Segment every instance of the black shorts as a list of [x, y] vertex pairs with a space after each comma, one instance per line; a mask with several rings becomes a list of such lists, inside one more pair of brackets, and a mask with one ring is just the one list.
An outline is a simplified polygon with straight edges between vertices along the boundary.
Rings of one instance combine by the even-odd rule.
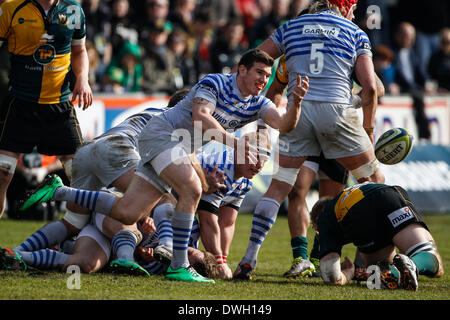
[[305, 160], [309, 161], [314, 162], [319, 164], [319, 170], [326, 174], [330, 179], [334, 181], [345, 185], [347, 183], [349, 172], [340, 164], [336, 160], [332, 159], [326, 159], [322, 152], [319, 156], [310, 156]]
[[0, 149], [20, 153], [31, 153], [36, 146], [39, 153], [47, 155], [67, 155], [74, 154], [83, 141], [79, 123], [77, 119], [73, 104], [69, 101], [55, 104], [41, 104], [25, 101], [12, 96], [8, 96], [3, 103], [0, 110]]
[[365, 197], [351, 208], [343, 219], [339, 224], [344, 235], [344, 237], [354, 243], [362, 253], [372, 253], [393, 244], [392, 240], [395, 235], [407, 226], [414, 223], [418, 223], [428, 230], [428, 228], [424, 222], [422, 217], [418, 212], [410, 200], [405, 190], [398, 186], [393, 186], [376, 190]]

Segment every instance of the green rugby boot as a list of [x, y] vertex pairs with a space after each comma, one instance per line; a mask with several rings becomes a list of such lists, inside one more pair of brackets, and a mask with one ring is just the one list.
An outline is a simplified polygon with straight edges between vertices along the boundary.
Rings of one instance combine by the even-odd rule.
[[305, 277], [312, 276], [312, 275], [315, 270], [315, 266], [308, 260], [301, 257], [298, 257], [293, 260], [291, 268], [282, 275], [287, 278]]
[[54, 174], [47, 176], [44, 180], [36, 189], [32, 191], [27, 193], [24, 198], [19, 201], [18, 207], [19, 211], [24, 211], [36, 204], [52, 200], [54, 194], [57, 188], [64, 186], [64, 185], [60, 177]]
[[27, 271], [27, 266], [25, 262], [22, 258], [20, 254], [20, 253], [13, 251], [13, 250], [0, 247], [0, 270], [8, 270], [12, 271], [16, 270], [23, 271]]
[[197, 273], [197, 272], [192, 266], [184, 267], [174, 270], [169, 266], [166, 273], [166, 279], [172, 280], [185, 281], [191, 282], [210, 283], [215, 283], [215, 281], [211, 279], [206, 278]]
[[120, 259], [113, 260], [110, 264], [111, 271], [115, 273], [127, 274], [135, 276], [146, 276], [150, 277], [150, 275], [146, 270], [133, 260], [124, 258], [118, 258]]

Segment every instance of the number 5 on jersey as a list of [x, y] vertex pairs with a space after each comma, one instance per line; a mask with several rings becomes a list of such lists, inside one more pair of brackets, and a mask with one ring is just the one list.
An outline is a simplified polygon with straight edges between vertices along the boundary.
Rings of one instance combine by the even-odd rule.
[[324, 64], [324, 58], [323, 53], [319, 51], [319, 50], [324, 48], [324, 44], [323, 42], [319, 42], [317, 43], [312, 43], [311, 46], [311, 52], [310, 59], [314, 62], [310, 64], [310, 72], [313, 74], [319, 74], [322, 72]]

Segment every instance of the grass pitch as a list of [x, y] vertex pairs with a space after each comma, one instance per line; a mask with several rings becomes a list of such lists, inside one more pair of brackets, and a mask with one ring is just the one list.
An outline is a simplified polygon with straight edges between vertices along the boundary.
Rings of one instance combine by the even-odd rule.
[[[249, 282], [216, 280], [216, 285], [167, 281], [161, 276], [153, 276], [149, 278], [101, 273], [95, 274], [82, 274], [80, 280], [80, 289], [70, 289], [70, 274], [56, 272], [34, 270], [25, 272], [0, 271], [0, 300], [157, 300], [250, 300], [449, 300], [450, 278], [447, 270], [442, 279], [431, 279], [421, 276], [419, 280], [419, 288], [418, 292], [378, 290], [369, 290], [365, 285], [354, 282], [344, 287], [324, 286], [321, 279], [313, 278], [286, 280], [281, 276], [290, 266], [292, 258], [287, 218], [280, 216], [269, 234], [260, 251], [258, 264], [254, 276], [254, 280]], [[33, 232], [42, 226], [44, 222], [18, 221], [2, 218], [0, 222], [0, 246], [9, 248], [17, 246]], [[444, 267], [450, 265], [450, 215], [429, 215], [424, 217], [433, 235], [444, 262]], [[237, 219], [235, 236], [228, 260], [233, 272], [245, 252], [251, 228], [251, 215], [241, 213]], [[355, 250], [351, 244], [343, 248], [343, 254], [353, 259]], [[311, 248], [313, 238], [313, 230], [309, 229], [308, 239]]]

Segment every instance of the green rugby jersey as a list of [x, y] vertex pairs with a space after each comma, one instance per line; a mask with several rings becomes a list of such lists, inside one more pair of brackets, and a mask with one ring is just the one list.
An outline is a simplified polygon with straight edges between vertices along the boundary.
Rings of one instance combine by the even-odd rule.
[[79, 3], [72, 0], [61, 0], [54, 2], [47, 14], [36, 0], [11, 0], [3, 3], [0, 7], [0, 41], [7, 41], [11, 59], [10, 86], [10, 93], [20, 99], [45, 104], [51, 104], [68, 101], [70, 92], [69, 85], [69, 73], [71, 66], [71, 45], [83, 45], [86, 31], [85, 24], [85, 16]]

